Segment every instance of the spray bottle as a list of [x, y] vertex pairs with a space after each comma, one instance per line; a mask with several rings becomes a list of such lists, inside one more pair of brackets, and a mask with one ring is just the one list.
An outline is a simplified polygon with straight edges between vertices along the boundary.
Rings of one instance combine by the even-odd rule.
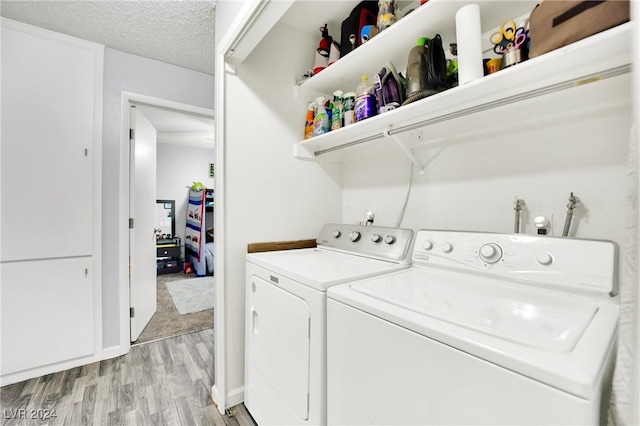
[[342, 101], [343, 91], [338, 90], [333, 93], [334, 96], [333, 101], [333, 107], [331, 123], [331, 130], [336, 130], [342, 127]]
[[315, 103], [311, 102], [307, 108], [307, 112], [305, 124], [304, 137], [305, 140], [314, 137], [314, 126], [315, 108]]
[[313, 132], [314, 136], [318, 136], [328, 132], [330, 128], [329, 125], [329, 116], [325, 107], [325, 101], [324, 97], [318, 97], [316, 100], [317, 107], [315, 116], [314, 121]]

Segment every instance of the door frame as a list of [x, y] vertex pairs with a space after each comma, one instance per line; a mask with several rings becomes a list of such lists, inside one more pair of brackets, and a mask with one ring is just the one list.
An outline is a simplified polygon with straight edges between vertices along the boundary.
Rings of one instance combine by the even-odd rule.
[[[121, 113], [119, 177], [119, 204], [118, 223], [120, 224], [118, 234], [118, 265], [119, 317], [120, 326], [119, 330], [121, 355], [129, 352], [131, 346], [130, 337], [130, 322], [129, 311], [130, 307], [129, 278], [129, 240], [130, 184], [129, 173], [131, 162], [129, 145], [130, 113], [131, 105], [140, 104], [169, 109], [181, 113], [194, 115], [214, 119], [214, 110], [129, 92], [121, 91]], [[214, 324], [217, 324], [217, 316], [214, 309]]]

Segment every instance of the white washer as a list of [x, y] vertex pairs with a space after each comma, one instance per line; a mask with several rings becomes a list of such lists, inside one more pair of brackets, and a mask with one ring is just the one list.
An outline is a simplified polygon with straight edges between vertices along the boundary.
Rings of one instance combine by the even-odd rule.
[[326, 424], [326, 290], [331, 286], [389, 273], [410, 267], [410, 255], [413, 230], [367, 226], [328, 224], [320, 232], [315, 249], [304, 249], [247, 254], [245, 342], [245, 404], [255, 421], [260, 425], [291, 424]]
[[334, 287], [328, 290], [327, 317], [328, 349], [328, 424], [605, 424], [615, 356], [619, 310], [617, 297], [612, 297], [616, 280], [617, 248], [612, 242], [535, 236], [423, 230], [416, 235], [412, 268], [387, 275]]

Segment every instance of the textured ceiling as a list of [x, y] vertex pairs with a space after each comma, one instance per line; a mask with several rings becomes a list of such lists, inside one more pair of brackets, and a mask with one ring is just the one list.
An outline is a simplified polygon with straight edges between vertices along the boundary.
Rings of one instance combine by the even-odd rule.
[[1, 0], [0, 13], [4, 17], [101, 44], [113, 49], [180, 66], [213, 75], [214, 71], [214, 17], [216, 0], [198, 0], [170, 1], [166, 0], [146, 1], [98, 1], [94, 0], [76, 1], [51, 0], [45, 1], [22, 0], [16, 1]]

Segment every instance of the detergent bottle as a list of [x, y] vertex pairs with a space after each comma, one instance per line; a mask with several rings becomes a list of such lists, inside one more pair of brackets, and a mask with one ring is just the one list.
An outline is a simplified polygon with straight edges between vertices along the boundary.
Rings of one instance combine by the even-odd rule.
[[325, 101], [324, 97], [318, 97], [316, 100], [317, 107], [316, 112], [314, 119], [313, 134], [314, 136], [318, 136], [328, 132], [330, 128], [329, 125], [329, 116], [326, 109], [325, 105]]
[[315, 103], [313, 102], [308, 105], [305, 124], [304, 137], [305, 140], [314, 137], [314, 127], [315, 107]]
[[342, 115], [343, 110], [342, 101], [343, 92], [339, 90], [334, 92], [332, 116], [331, 121], [331, 130], [336, 130], [342, 127]]
[[361, 121], [377, 114], [376, 101], [375, 95], [372, 84], [368, 81], [368, 75], [363, 75], [361, 82], [356, 89], [355, 114], [356, 121]]

